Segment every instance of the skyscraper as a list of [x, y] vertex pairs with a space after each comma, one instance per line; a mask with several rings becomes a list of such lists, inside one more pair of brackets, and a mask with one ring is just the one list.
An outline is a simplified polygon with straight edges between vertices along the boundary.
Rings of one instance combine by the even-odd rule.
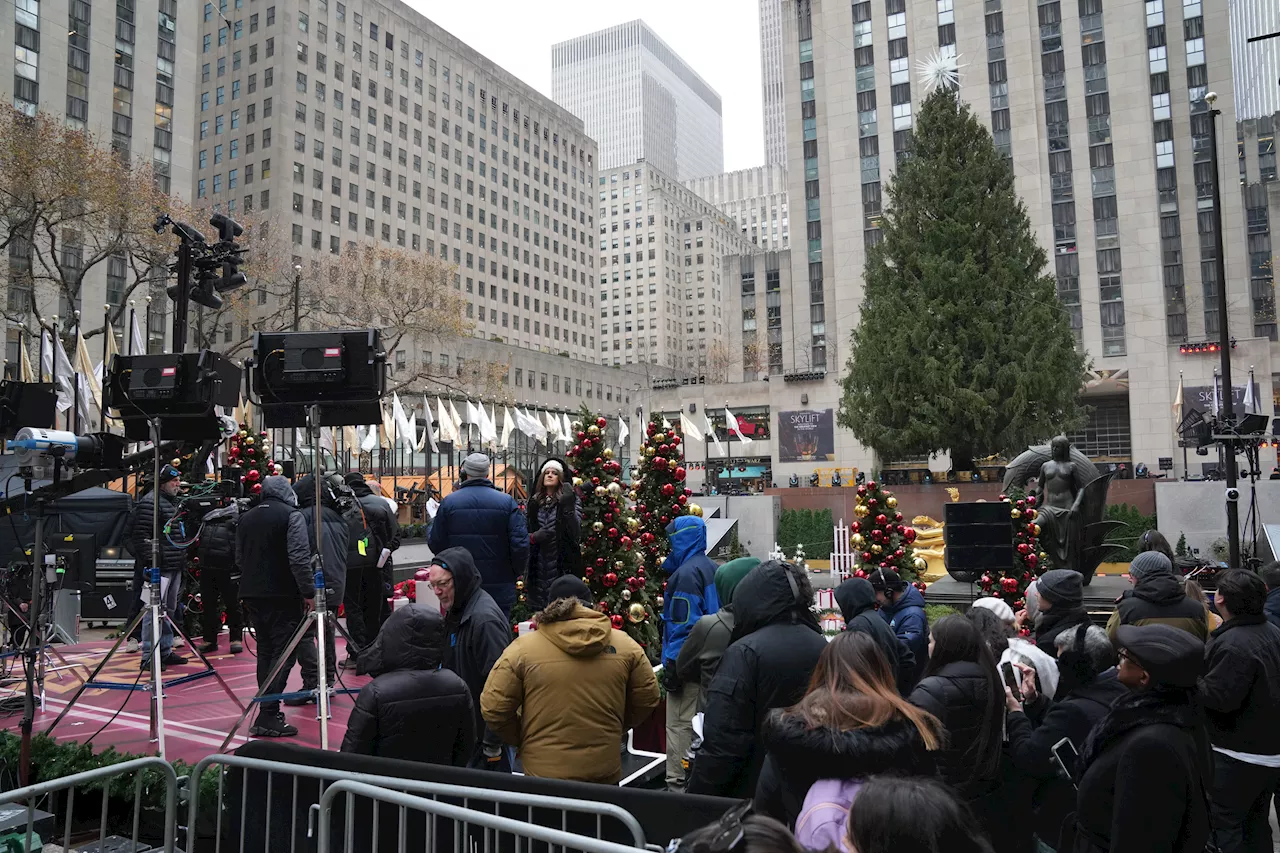
[[744, 241], [762, 251], [775, 251], [789, 248], [789, 219], [786, 172], [783, 166], [772, 165], [755, 167], [687, 181], [683, 183], [698, 196], [736, 220]]
[[786, 166], [785, 90], [783, 72], [782, 25], [782, 0], [759, 0], [759, 15], [761, 50], [761, 69], [765, 158], [767, 165]]
[[600, 171], [644, 161], [681, 181], [723, 172], [722, 104], [720, 96], [642, 21], [636, 20], [554, 45], [552, 49], [552, 99], [584, 121], [586, 134], [599, 143]]
[[1280, 113], [1280, 36], [1250, 43], [1248, 39], [1280, 32], [1280, 4], [1272, 0], [1229, 0], [1229, 16], [1232, 45], [1232, 60], [1236, 89], [1236, 113], [1239, 120], [1255, 119]]

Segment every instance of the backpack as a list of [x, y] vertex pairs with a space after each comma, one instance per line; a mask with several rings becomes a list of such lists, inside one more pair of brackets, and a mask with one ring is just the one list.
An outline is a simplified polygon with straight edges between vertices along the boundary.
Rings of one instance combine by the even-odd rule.
[[862, 779], [829, 779], [817, 780], [807, 792], [795, 825], [795, 838], [800, 845], [809, 850], [824, 851], [829, 849], [848, 851], [845, 840], [848, 815], [854, 799], [862, 784]]
[[373, 544], [369, 532], [368, 524], [360, 500], [356, 498], [348, 509], [343, 512], [343, 517], [347, 524], [349, 533], [348, 566], [365, 564], [372, 553]]

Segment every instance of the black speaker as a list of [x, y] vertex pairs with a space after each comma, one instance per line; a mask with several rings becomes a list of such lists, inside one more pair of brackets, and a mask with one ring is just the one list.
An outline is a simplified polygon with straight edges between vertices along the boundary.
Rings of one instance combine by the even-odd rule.
[[983, 502], [949, 503], [944, 508], [945, 565], [950, 576], [959, 581], [969, 583], [977, 581], [986, 570], [1012, 567], [1014, 550], [1009, 502]]
[[56, 420], [56, 393], [53, 383], [29, 383], [10, 380], [0, 381], [0, 437], [13, 438], [23, 427], [54, 429]]

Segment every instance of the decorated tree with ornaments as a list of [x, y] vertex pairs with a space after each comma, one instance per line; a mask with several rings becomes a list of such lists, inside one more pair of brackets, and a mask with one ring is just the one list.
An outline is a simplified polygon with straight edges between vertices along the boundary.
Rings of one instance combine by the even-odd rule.
[[580, 490], [583, 515], [581, 548], [585, 580], [591, 590], [598, 609], [609, 617], [615, 629], [624, 630], [638, 643], [651, 660], [657, 660], [661, 651], [658, 620], [660, 607], [656, 582], [646, 563], [639, 541], [642, 524], [628, 506], [626, 490], [622, 481], [622, 467], [606, 439], [607, 419], [591, 412], [584, 406], [575, 425], [575, 443], [568, 449], [567, 460], [574, 471], [573, 485]]
[[276, 464], [270, 456], [270, 443], [266, 432], [254, 432], [245, 424], [241, 424], [238, 432], [232, 435], [227, 453], [228, 464], [242, 469], [241, 480], [245, 496], [255, 496], [261, 493], [263, 479], [277, 473]]
[[985, 595], [1001, 598], [1013, 608], [1015, 612], [1025, 607], [1025, 592], [1028, 585], [1039, 575], [1046, 565], [1047, 555], [1039, 549], [1040, 526], [1035, 523], [1037, 498], [1033, 495], [1023, 495], [1020, 491], [1000, 496], [1010, 507], [1011, 533], [1014, 550], [1011, 567], [1004, 570], [988, 570], [979, 578], [979, 584]]
[[857, 487], [854, 513], [857, 518], [851, 525], [850, 543], [856, 549], [857, 565], [854, 575], [865, 578], [877, 569], [895, 570], [903, 581], [913, 582], [927, 566], [925, 559], [914, 556], [913, 543], [916, 537], [916, 530], [904, 521], [903, 514], [897, 510], [898, 500], [892, 493], [873, 480]]
[[686, 477], [681, 436], [674, 429], [664, 425], [662, 415], [652, 412], [641, 447], [637, 477], [632, 486], [631, 496], [641, 525], [640, 545], [647, 571], [654, 577], [671, 548], [665, 527], [676, 518], [688, 514], [701, 515], [701, 509], [689, 502], [690, 491], [684, 485]]

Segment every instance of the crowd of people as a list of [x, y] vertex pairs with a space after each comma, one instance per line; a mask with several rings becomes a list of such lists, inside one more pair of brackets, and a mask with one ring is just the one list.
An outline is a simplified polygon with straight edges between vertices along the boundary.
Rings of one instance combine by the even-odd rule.
[[[1213, 596], [1181, 577], [1162, 537], [1150, 535], [1129, 569], [1133, 583], [1102, 627], [1086, 609], [1080, 574], [1050, 570], [1031, 583], [1020, 613], [994, 597], [929, 623], [921, 594], [891, 569], [846, 581], [834, 590], [846, 630], [828, 639], [817, 622], [810, 573], [786, 561], [743, 559], [718, 566], [706, 557], [706, 525], [699, 517], [681, 517], [668, 528], [672, 549], [664, 567], [663, 640], [657, 676], [642, 648], [598, 610], [580, 572], [580, 505], [560, 460], [548, 460], [526, 508], [491, 485], [486, 457], [474, 453], [463, 465], [463, 482], [441, 503], [429, 534], [429, 583], [439, 605], [410, 604], [385, 621], [366, 617], [364, 643], [353, 650], [357, 671], [374, 676], [360, 693], [342, 748], [346, 751], [590, 783], [618, 784], [625, 736], [666, 700], [667, 789], [744, 800], [715, 824], [671, 844], [687, 853], [782, 853], [786, 851], [1001, 853], [1166, 853], [1273, 853], [1269, 816], [1280, 781], [1280, 565], [1218, 572]], [[258, 503], [236, 518], [235, 563], [244, 568], [238, 590], [257, 630], [260, 682], [304, 615], [312, 595], [311, 554], [314, 483], [267, 477]], [[396, 547], [379, 523], [357, 527], [334, 507], [323, 508], [325, 585], [353, 604], [349, 537], [364, 533], [359, 557]], [[528, 571], [538, 630], [513, 638], [509, 620], [517, 577]], [[273, 704], [264, 702], [252, 734], [283, 737], [296, 732]], [[299, 654], [305, 684], [314, 684], [317, 662]], [[282, 690], [287, 668], [268, 686], [268, 693]], [[160, 663], [172, 654], [160, 637]]]

